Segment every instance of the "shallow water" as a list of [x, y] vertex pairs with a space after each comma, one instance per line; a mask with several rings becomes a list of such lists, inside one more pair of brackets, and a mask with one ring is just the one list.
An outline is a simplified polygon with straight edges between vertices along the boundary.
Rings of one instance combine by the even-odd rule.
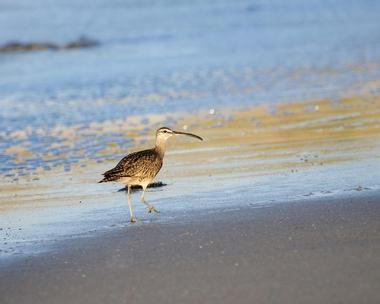
[[[59, 141], [40, 132], [58, 125], [63, 127], [79, 123], [85, 130], [91, 123], [125, 118], [134, 115], [183, 111], [230, 106], [250, 106], [261, 103], [273, 103], [314, 98], [343, 96], [361, 90], [374, 93], [379, 91], [379, 83], [372, 82], [380, 77], [380, 30], [378, 19], [380, 8], [378, 1], [349, 2], [345, 1], [275, 1], [215, 1], [117, 1], [73, 1], [55, 2], [38, 0], [34, 1], [0, 1], [0, 44], [12, 41], [50, 41], [60, 43], [74, 40], [83, 35], [99, 41], [100, 47], [67, 51], [49, 51], [0, 54], [0, 131], [2, 158], [0, 174], [6, 173], [16, 164], [4, 149], [20, 141], [10, 135], [17, 131], [26, 132], [32, 154], [44, 153], [45, 143], [57, 142], [60, 147], [51, 151], [54, 157], [76, 147], [59, 145]], [[88, 136], [79, 146], [87, 146], [88, 153], [85, 157], [95, 158], [99, 150], [105, 146], [105, 140]], [[120, 134], [113, 134], [113, 141], [120, 140]], [[51, 167], [50, 163], [37, 165]], [[27, 168], [22, 173], [29, 173]]]
[[15, 40], [23, 42], [51, 41], [62, 44], [84, 35], [99, 42], [99, 47], [78, 50], [27, 52], [0, 54], [0, 177], [0, 257], [6, 257], [41, 252], [60, 239], [92, 235], [98, 232], [128, 225], [124, 194], [117, 191], [118, 185], [97, 185], [100, 175], [127, 152], [151, 146], [155, 127], [167, 125], [197, 133], [205, 138], [203, 144], [178, 140], [170, 144], [163, 169], [159, 176], [169, 186], [151, 191], [148, 197], [163, 213], [149, 217], [138, 203], [135, 210], [142, 221], [174, 221], [178, 214], [200, 209], [225, 211], [243, 206], [264, 207], [273, 203], [318, 196], [356, 194], [379, 189], [380, 80], [380, 28], [378, 20], [380, 5], [378, 1], [255, 1], [211, 1], [87, 1], [0, 1], [0, 45]]
[[[252, 107], [239, 111], [228, 109], [212, 112], [201, 111], [196, 115], [181, 114], [177, 116], [173, 115], [178, 129], [191, 125], [191, 130], [204, 137], [205, 142], [196, 142], [179, 138], [170, 142], [165, 159], [165, 164], [157, 179], [165, 182], [168, 186], [148, 191], [146, 198], [162, 212], [150, 216], [138, 201], [138, 194], [134, 194], [134, 208], [142, 226], [146, 222], [167, 223], [188, 217], [190, 221], [193, 212], [224, 212], [245, 207], [260, 208], [295, 200], [329, 196], [352, 197], [368, 191], [380, 191], [380, 167], [380, 97], [368, 96], [342, 99], [333, 103], [327, 100], [282, 104], [269, 109], [265, 106]], [[0, 215], [0, 237], [3, 243], [0, 254], [1, 258], [18, 257], [54, 249], [55, 244], [61, 240], [93, 236], [111, 229], [119, 229], [129, 225], [125, 194], [117, 191], [122, 186], [115, 184], [97, 184], [101, 173], [113, 166], [119, 158], [120, 146], [111, 144], [102, 153], [105, 161], [100, 163], [90, 159], [82, 159], [69, 170], [59, 166], [51, 170], [35, 170], [32, 177], [20, 177], [16, 182], [10, 176], [2, 184]], [[153, 136], [139, 135], [133, 143], [135, 151], [144, 147], [153, 140]], [[108, 122], [99, 125], [92, 132], [99, 132]], [[118, 126], [128, 129], [129, 124], [126, 120]], [[78, 134], [72, 140], [74, 144], [82, 135]], [[160, 119], [156, 116], [152, 121]]]

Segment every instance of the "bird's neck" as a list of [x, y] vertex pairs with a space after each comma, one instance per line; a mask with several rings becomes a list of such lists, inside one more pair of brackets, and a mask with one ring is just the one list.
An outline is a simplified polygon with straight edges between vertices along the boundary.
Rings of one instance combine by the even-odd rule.
[[163, 157], [165, 153], [166, 147], [166, 139], [164, 139], [157, 137], [156, 139], [155, 150]]

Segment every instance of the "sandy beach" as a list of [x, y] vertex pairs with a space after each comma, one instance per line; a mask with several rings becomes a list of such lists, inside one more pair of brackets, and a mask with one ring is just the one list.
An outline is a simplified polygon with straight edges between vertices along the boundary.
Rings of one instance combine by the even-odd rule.
[[[130, 225], [125, 196], [119, 184], [97, 184], [101, 172], [112, 165], [122, 145], [109, 143], [99, 154], [105, 158], [101, 163], [88, 159], [72, 165], [70, 171], [58, 166], [50, 171], [37, 168], [29, 176], [6, 177], [2, 185], [0, 271], [0, 303], [254, 303], [376, 303], [380, 297], [377, 287], [379, 280], [380, 223], [379, 186], [379, 95], [348, 97], [333, 101], [325, 99], [281, 104], [275, 107], [257, 106], [242, 110], [224, 109], [200, 112], [196, 116], [180, 113], [171, 115], [177, 129], [190, 129], [206, 138], [201, 144], [179, 139], [170, 143], [165, 165], [157, 180], [162, 180], [166, 186], [149, 190], [146, 198], [162, 212], [151, 215], [134, 199], [138, 223]], [[125, 132], [127, 137], [134, 138], [133, 149], [137, 150], [147, 146], [154, 138], [148, 133], [139, 133], [139, 127], [129, 128], [131, 121], [141, 121], [147, 117], [136, 117], [113, 123], [94, 124], [86, 129], [75, 126], [66, 128], [64, 133], [49, 132], [68, 141], [77, 142], [90, 133]], [[150, 130], [163, 123], [167, 116], [152, 116]], [[9, 148], [21, 161], [26, 150], [20, 145]]]
[[140, 223], [135, 226], [122, 228], [90, 238], [72, 240], [61, 243], [49, 253], [34, 257], [23, 258], [1, 269], [0, 276], [1, 303], [218, 303], [377, 303], [379, 299], [380, 265], [380, 208], [378, 191], [350, 194], [345, 198], [311, 199], [279, 203], [269, 207], [248, 207], [232, 210], [225, 208], [200, 212], [184, 213], [173, 223]]

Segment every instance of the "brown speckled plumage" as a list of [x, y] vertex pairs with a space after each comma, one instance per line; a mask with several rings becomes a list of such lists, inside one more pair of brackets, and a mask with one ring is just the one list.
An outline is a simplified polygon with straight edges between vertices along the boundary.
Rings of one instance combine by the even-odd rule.
[[154, 147], [153, 149], [149, 149], [132, 153], [126, 156], [112, 169], [104, 173], [104, 178], [100, 182], [118, 181], [123, 178], [130, 177], [146, 179], [153, 179], [157, 174], [161, 168], [163, 163], [163, 159], [158, 151]]
[[166, 147], [166, 140], [173, 135], [185, 135], [202, 140], [202, 138], [194, 134], [176, 131], [175, 131], [165, 127], [156, 130], [156, 140], [155, 147], [151, 149], [135, 152], [126, 156], [112, 169], [105, 172], [104, 177], [99, 183], [114, 181], [124, 183], [128, 188], [128, 202], [131, 218], [131, 222], [135, 222], [136, 220], [133, 215], [131, 199], [131, 187], [137, 185], [142, 186], [143, 190], [141, 197], [141, 202], [147, 206], [149, 212], [158, 212], [154, 206], [146, 202], [144, 198], [145, 191], [149, 183], [150, 183], [160, 170], [162, 166]]

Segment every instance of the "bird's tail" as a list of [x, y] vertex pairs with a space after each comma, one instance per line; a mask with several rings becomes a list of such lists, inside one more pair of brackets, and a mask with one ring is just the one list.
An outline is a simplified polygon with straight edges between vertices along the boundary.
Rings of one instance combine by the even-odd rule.
[[105, 176], [103, 179], [98, 182], [99, 183], [108, 182], [109, 181]]
[[115, 181], [115, 177], [113, 176], [111, 176], [107, 175], [109, 176], [104, 176], [104, 178], [97, 183], [100, 183], [114, 181]]

